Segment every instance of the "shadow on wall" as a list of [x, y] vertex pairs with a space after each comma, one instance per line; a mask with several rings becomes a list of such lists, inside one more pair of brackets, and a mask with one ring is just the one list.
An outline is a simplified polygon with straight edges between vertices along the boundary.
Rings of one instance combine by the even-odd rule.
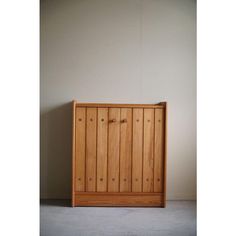
[[72, 137], [72, 103], [67, 103], [46, 112], [42, 112], [40, 116], [40, 194], [41, 198], [47, 199], [70, 198], [71, 196], [71, 179], [72, 171], [71, 173]]

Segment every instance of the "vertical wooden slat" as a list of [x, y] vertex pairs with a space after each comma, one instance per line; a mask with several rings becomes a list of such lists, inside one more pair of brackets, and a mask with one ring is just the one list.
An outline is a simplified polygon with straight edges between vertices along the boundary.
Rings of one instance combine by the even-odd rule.
[[132, 143], [133, 141], [132, 148], [132, 192], [142, 192], [142, 172], [143, 152], [143, 109], [135, 108], [133, 110], [133, 138]]
[[109, 123], [108, 152], [108, 192], [119, 192], [119, 156], [120, 136], [120, 109], [118, 108], [109, 108]]
[[120, 192], [131, 192], [131, 164], [132, 144], [132, 109], [128, 108], [121, 108], [121, 113], [120, 134]]
[[97, 113], [97, 109], [95, 108], [87, 108], [86, 130], [86, 191], [92, 191], [92, 192], [96, 191], [96, 133]]
[[163, 167], [164, 157], [164, 123], [165, 125], [164, 117], [164, 113], [163, 109], [155, 109], [155, 139], [154, 158], [154, 192], [163, 192], [163, 171], [164, 165]]
[[143, 192], [153, 192], [153, 163], [154, 135], [154, 109], [144, 109], [144, 141], [143, 146], [144, 150], [143, 155]]
[[76, 122], [75, 133], [75, 190], [78, 191], [85, 191], [85, 132], [86, 112], [86, 108], [76, 108], [76, 118], [75, 124]]
[[108, 108], [98, 108], [98, 116], [97, 125], [98, 123], [97, 132], [97, 191], [99, 192], [103, 192], [107, 191], [107, 142], [108, 122]]

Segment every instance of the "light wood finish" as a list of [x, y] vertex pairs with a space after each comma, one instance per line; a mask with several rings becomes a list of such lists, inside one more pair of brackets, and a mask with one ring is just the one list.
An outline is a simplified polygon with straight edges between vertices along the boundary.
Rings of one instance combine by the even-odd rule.
[[168, 107], [167, 102], [161, 102], [156, 105], [158, 105], [163, 106], [164, 116], [164, 152], [163, 169], [163, 176], [164, 174], [163, 181], [163, 207], [166, 207], [166, 192], [167, 174], [167, 132], [168, 128], [167, 124], [168, 120]]
[[133, 111], [133, 131], [132, 158], [132, 192], [142, 192], [142, 173], [143, 153], [143, 109], [139, 108], [134, 108]]
[[94, 103], [77, 103], [76, 106], [81, 107], [97, 107], [95, 108], [101, 107], [99, 108], [103, 107], [106, 108], [104, 107], [115, 108], [160, 108], [160, 109], [164, 108], [164, 105], [162, 104], [154, 104], [156, 105], [148, 104], [117, 104], [101, 103], [100, 104]]
[[159, 103], [164, 106], [164, 120], [165, 118], [164, 125], [165, 129], [164, 134], [165, 137], [164, 138], [164, 167], [163, 166], [164, 174], [164, 178], [163, 183], [164, 187], [163, 192], [164, 193], [163, 196], [163, 207], [166, 207], [166, 185], [167, 179], [166, 181], [167, 177], [167, 129], [168, 131], [167, 126], [167, 117], [168, 107], [167, 102], [161, 102], [163, 103]]
[[76, 135], [75, 144], [76, 142], [75, 149], [75, 190], [78, 191], [85, 191], [85, 150], [86, 152], [85, 147], [86, 127], [86, 109], [84, 108], [76, 108], [76, 117], [75, 115], [76, 122], [75, 120], [76, 128]]
[[73, 138], [72, 147], [72, 206], [152, 206], [165, 207], [166, 201], [166, 173], [167, 141], [167, 103], [163, 102], [158, 104], [110, 104], [80, 103], [73, 101], [72, 138]]
[[154, 109], [144, 109], [144, 129], [143, 154], [143, 192], [153, 192], [153, 157], [154, 137]]
[[121, 108], [121, 114], [120, 135], [120, 192], [131, 192], [131, 166], [132, 136], [132, 109], [130, 108]]
[[75, 173], [75, 154], [76, 156], [75, 152], [76, 142], [75, 144], [76, 133], [75, 128], [76, 130], [76, 123], [75, 125], [76, 119], [76, 101], [73, 101], [72, 104], [72, 205], [74, 208], [75, 204], [75, 194], [74, 196], [75, 188], [75, 183], [74, 179]]
[[137, 206], [135, 207], [142, 206], [163, 206], [163, 196], [159, 194], [152, 194], [154, 193], [144, 194], [140, 193], [138, 194], [124, 193], [126, 194], [118, 193], [111, 194], [107, 193], [98, 193], [94, 194], [88, 193], [84, 193], [75, 196], [76, 205], [81, 206]]
[[86, 191], [96, 191], [96, 137], [97, 139], [96, 134], [97, 114], [97, 109], [95, 108], [87, 108], [86, 124]]
[[106, 192], [107, 190], [107, 147], [108, 127], [108, 108], [98, 108], [98, 118], [97, 125], [98, 123], [97, 132], [97, 191], [100, 192]]
[[109, 125], [108, 146], [108, 192], [119, 192], [119, 159], [120, 139], [120, 109], [118, 108], [109, 108]]
[[164, 170], [163, 168], [164, 164], [164, 127], [165, 123], [164, 114], [164, 110], [160, 109], [155, 109], [155, 140], [154, 159], [154, 192], [163, 192], [163, 182], [164, 174], [163, 176]]

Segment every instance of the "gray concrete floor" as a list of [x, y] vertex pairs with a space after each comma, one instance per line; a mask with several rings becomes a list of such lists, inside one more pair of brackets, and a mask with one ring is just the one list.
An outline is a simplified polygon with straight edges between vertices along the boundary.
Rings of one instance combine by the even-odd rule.
[[147, 208], [107, 207], [81, 207], [71, 208], [68, 201], [58, 200], [45, 200], [41, 202], [40, 213], [40, 235], [43, 236], [155, 236], [192, 236], [196, 235], [196, 201], [167, 201], [167, 208]]

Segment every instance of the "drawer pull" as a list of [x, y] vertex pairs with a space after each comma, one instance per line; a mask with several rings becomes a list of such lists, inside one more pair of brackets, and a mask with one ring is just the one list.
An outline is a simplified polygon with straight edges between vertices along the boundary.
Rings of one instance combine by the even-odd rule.
[[89, 181], [93, 180], [91, 179], [93, 178], [89, 178]]
[[112, 123], [116, 122], [116, 119], [113, 119], [108, 122]]
[[148, 177], [146, 180], [147, 181], [149, 181]]
[[100, 178], [100, 181], [103, 181], [103, 178]]
[[137, 177], [135, 180], [136, 181], [138, 181]]
[[80, 119], [79, 117], [79, 121], [82, 121], [81, 117]]
[[90, 120], [91, 121], [93, 121], [92, 117]]
[[112, 178], [112, 181], [115, 181], [115, 178]]
[[105, 119], [101, 119], [102, 123], [104, 120]]
[[124, 180], [126, 183], [126, 178]]

